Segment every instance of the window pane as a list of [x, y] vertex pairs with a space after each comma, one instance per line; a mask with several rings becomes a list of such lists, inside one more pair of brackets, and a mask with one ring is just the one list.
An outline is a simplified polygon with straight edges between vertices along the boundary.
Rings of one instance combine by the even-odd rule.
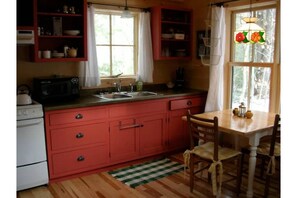
[[110, 43], [110, 36], [109, 15], [103, 14], [95, 14], [95, 26], [96, 42], [97, 46], [99, 44], [103, 45], [104, 43], [105, 45]]
[[275, 35], [275, 31], [276, 13], [276, 9], [267, 9], [263, 10], [260, 10], [255, 12], [255, 14], [258, 19], [257, 24], [264, 28], [266, 36], [265, 37], [266, 41], [264, 45], [259, 44], [255, 45], [254, 63], [255, 62], [273, 62], [274, 55]]
[[233, 66], [232, 69], [232, 102], [231, 104], [232, 108], [238, 107], [239, 106], [241, 102], [244, 102], [246, 104], [247, 104], [248, 86], [249, 72], [249, 68], [247, 67]]
[[112, 17], [112, 44], [115, 45], [134, 45], [134, 19], [132, 18], [121, 18], [120, 16], [114, 15]]
[[110, 76], [110, 47], [108, 46], [98, 46], [96, 47], [97, 53], [97, 58], [99, 70], [100, 76]]
[[263, 111], [268, 111], [269, 107], [270, 83], [271, 69], [262, 67], [251, 67], [233, 66], [232, 73], [232, 108], [238, 107], [242, 101], [249, 109]]
[[114, 75], [118, 74], [122, 72], [126, 75], [134, 75], [134, 68], [133, 64], [134, 60], [134, 55], [133, 47], [121, 46], [115, 46], [113, 47], [112, 48], [113, 53], [112, 58], [112, 65], [113, 63], [112, 71], [112, 75]]
[[270, 83], [271, 69], [269, 68], [257, 67], [253, 67], [252, 70], [251, 92], [250, 101], [250, 109], [263, 111], [267, 111], [269, 108], [269, 103], [270, 87]]
[[[266, 42], [263, 44], [235, 44], [233, 41], [234, 47], [234, 57], [233, 57], [235, 62], [249, 62], [253, 61], [254, 62], [269, 63], [273, 62], [274, 55], [275, 31], [275, 25], [276, 9], [272, 8], [274, 9], [270, 9], [260, 10], [256, 11], [254, 15], [258, 18], [257, 24], [262, 27], [265, 31], [265, 38]], [[245, 23], [242, 19], [245, 17], [250, 17], [250, 12], [244, 12], [235, 14], [235, 29], [240, 28]]]

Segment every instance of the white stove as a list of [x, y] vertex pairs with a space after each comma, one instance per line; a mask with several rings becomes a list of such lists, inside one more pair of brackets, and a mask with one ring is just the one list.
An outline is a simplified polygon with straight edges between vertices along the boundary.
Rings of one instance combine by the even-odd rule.
[[31, 102], [33, 104], [17, 106], [17, 190], [22, 190], [46, 184], [48, 183], [48, 171], [46, 151], [45, 134], [44, 125], [43, 110], [42, 105], [35, 101]]
[[43, 112], [42, 105], [39, 103], [35, 101], [32, 101], [32, 104], [26, 105], [17, 105], [17, 120], [24, 120], [28, 119], [37, 118], [43, 117]]

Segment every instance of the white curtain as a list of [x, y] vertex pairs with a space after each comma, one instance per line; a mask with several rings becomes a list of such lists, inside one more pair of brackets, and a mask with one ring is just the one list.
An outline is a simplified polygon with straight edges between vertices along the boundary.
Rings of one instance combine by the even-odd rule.
[[153, 82], [153, 70], [154, 68], [153, 61], [152, 42], [151, 38], [150, 17], [150, 13], [148, 12], [142, 12], [140, 13], [139, 24], [139, 38], [138, 59], [138, 72], [137, 79], [138, 81], [140, 77], [143, 82]]
[[94, 20], [94, 7], [91, 5], [88, 6], [87, 15], [87, 36], [88, 56], [88, 61], [80, 63], [80, 83], [82, 87], [95, 87], [100, 85], [101, 83], [98, 68], [95, 37]]
[[[226, 29], [225, 18], [225, 11], [224, 7], [212, 7], [212, 15], [211, 38], [220, 38], [220, 41], [217, 46], [211, 48], [211, 55], [216, 55], [220, 55], [220, 59], [218, 65], [210, 65], [209, 87], [207, 99], [205, 108], [205, 112], [223, 110], [223, 84], [224, 60], [225, 38], [226, 34], [225, 29]], [[210, 56], [210, 62], [213, 63], [212, 58], [214, 57]]]

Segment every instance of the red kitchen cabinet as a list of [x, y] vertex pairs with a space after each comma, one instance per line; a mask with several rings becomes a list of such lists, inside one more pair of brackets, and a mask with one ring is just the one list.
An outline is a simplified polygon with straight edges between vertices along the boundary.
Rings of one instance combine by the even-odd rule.
[[187, 128], [187, 123], [181, 119], [182, 116], [187, 115], [187, 111], [189, 110], [194, 114], [200, 113], [204, 112], [205, 101], [206, 97], [204, 96], [199, 96], [197, 97], [185, 98], [181, 99], [177, 99], [169, 101], [169, 111], [168, 132], [168, 149], [171, 150], [176, 150], [184, 148], [187, 148], [189, 145], [189, 136]]
[[107, 118], [107, 108], [103, 107], [95, 107], [93, 108], [80, 108], [65, 110], [58, 110], [45, 112], [46, 133], [47, 149], [47, 155], [48, 159], [50, 180], [68, 176], [79, 173], [96, 169], [105, 166], [109, 163], [109, 134]]
[[192, 9], [182, 8], [178, 7], [162, 6], [151, 7], [151, 22], [153, 50], [153, 54], [154, 60], [190, 60], [192, 57], [192, 48], [193, 38], [192, 34], [193, 26], [193, 13]]
[[139, 120], [139, 124], [140, 122], [142, 126], [139, 130], [140, 136], [139, 134], [140, 155], [143, 156], [158, 154], [164, 152], [166, 148], [165, 146], [166, 140], [166, 136], [165, 136], [167, 128], [167, 115], [163, 113], [159, 114], [157, 114], [149, 116], [141, 117]]
[[167, 100], [151, 100], [153, 101], [148, 101], [129, 103], [125, 103], [118, 105], [111, 106], [109, 109], [109, 114], [111, 119], [117, 119], [110, 122], [110, 155], [112, 163], [121, 162], [125, 162], [130, 160], [137, 159], [147, 156], [158, 154], [165, 151], [165, 134], [167, 129], [166, 125], [167, 113]]
[[161, 99], [119, 103], [101, 106], [78, 108], [63, 110], [45, 111], [45, 118], [48, 163], [50, 180], [55, 180], [67, 177], [84, 172], [88, 172], [113, 165], [152, 156], [187, 148], [189, 144], [189, 137], [186, 122], [180, 118], [187, 114], [187, 110], [190, 109], [192, 113], [199, 113], [204, 111], [206, 95], [200, 95], [198, 96], [192, 96]]
[[141, 125], [137, 123], [136, 119], [125, 119], [111, 122], [110, 125], [110, 153], [111, 161], [112, 163], [125, 161], [137, 158], [139, 155], [139, 127], [141, 127]]
[[[33, 0], [34, 6], [34, 12], [33, 16], [34, 20], [34, 31], [35, 43], [33, 47], [33, 58], [34, 62], [57, 62], [80, 61], [87, 61], [87, 0], [78, 0], [74, 1], [64, 0]], [[63, 57], [53, 56], [53, 52], [64, 53], [66, 46], [77, 49], [77, 57]], [[49, 58], [44, 58], [38, 53], [47, 50], [51, 51], [52, 56]], [[80, 32], [77, 34], [74, 32], [67, 32], [70, 30], [77, 30]]]

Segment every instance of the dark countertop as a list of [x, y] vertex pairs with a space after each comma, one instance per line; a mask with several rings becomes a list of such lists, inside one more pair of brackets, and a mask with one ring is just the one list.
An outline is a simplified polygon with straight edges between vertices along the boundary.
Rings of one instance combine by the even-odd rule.
[[157, 95], [149, 96], [140, 96], [129, 98], [106, 99], [104, 99], [100, 98], [96, 96], [94, 95], [96, 94], [83, 94], [78, 98], [71, 100], [63, 101], [59, 102], [55, 102], [44, 104], [43, 103], [44, 111], [58, 110], [74, 108], [85, 107], [98, 106], [110, 104], [123, 103], [139, 101], [150, 100], [167, 98], [176, 97], [198, 95], [206, 95], [207, 91], [202, 90], [190, 89], [182, 89], [178, 90], [172, 89], [166, 89], [168, 90], [163, 90], [153, 91], [157, 93]]

